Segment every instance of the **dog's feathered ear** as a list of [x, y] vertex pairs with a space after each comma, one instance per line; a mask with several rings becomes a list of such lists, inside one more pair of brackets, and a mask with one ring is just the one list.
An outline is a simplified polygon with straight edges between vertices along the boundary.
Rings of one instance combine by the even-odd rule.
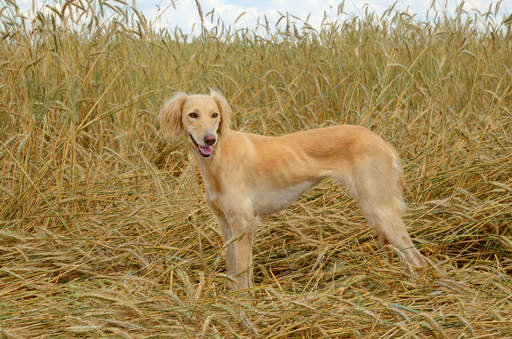
[[183, 131], [183, 127], [181, 119], [182, 108], [184, 104], [187, 99], [187, 94], [183, 92], [178, 92], [166, 102], [160, 111], [159, 115], [160, 125], [161, 129], [164, 131], [165, 137], [169, 140], [173, 141], [177, 139]]
[[212, 89], [210, 89], [210, 94], [211, 96], [215, 101], [218, 107], [221, 114], [221, 119], [220, 123], [219, 132], [221, 133], [227, 129], [229, 129], [231, 124], [231, 120], [232, 110], [228, 102], [223, 95], [219, 93]]

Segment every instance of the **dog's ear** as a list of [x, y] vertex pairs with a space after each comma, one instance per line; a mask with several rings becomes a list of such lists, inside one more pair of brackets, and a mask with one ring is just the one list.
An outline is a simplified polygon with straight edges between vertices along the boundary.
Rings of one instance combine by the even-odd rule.
[[166, 138], [173, 141], [180, 137], [183, 130], [182, 119], [181, 121], [182, 108], [184, 104], [187, 99], [187, 94], [183, 92], [178, 92], [166, 102], [160, 111], [159, 115], [160, 125], [161, 128], [164, 132]]
[[221, 119], [219, 128], [219, 132], [221, 133], [227, 129], [229, 129], [231, 124], [231, 120], [232, 110], [228, 102], [223, 95], [219, 93], [212, 89], [210, 89], [210, 94], [215, 101], [218, 107], [221, 114]]

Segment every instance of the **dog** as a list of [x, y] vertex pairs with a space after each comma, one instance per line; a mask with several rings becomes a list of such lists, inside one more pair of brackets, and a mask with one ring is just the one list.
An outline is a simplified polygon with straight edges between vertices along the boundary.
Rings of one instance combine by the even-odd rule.
[[426, 260], [414, 246], [400, 215], [405, 205], [402, 198], [403, 183], [401, 162], [395, 149], [378, 135], [363, 127], [352, 125], [342, 125], [297, 132], [277, 137], [272, 137], [235, 131], [230, 128], [232, 109], [223, 95], [211, 89], [210, 94], [189, 95], [183, 92], [177, 93], [165, 103], [159, 114], [161, 128], [169, 140], [185, 137], [186, 143], [198, 166], [205, 185], [205, 202], [214, 213], [222, 232], [226, 253], [226, 265], [229, 278], [228, 287], [233, 290], [252, 288], [252, 250], [254, 235], [258, 217], [278, 211], [288, 206], [324, 178], [330, 178], [344, 183], [358, 203], [368, 223], [377, 232], [380, 246], [390, 245], [412, 272], [426, 266]]

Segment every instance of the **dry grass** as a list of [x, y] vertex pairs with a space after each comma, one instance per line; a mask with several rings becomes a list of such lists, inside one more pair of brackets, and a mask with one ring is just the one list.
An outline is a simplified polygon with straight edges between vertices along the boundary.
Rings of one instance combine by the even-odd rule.
[[[18, 17], [14, 3], [2, 2], [0, 36], [0, 337], [180, 337], [446, 337], [512, 337], [512, 36], [509, 24], [492, 14], [459, 13], [453, 19], [439, 14], [431, 23], [422, 23], [392, 10], [380, 19], [372, 14], [320, 31], [296, 30], [283, 19], [278, 30], [259, 35], [250, 31], [221, 31], [221, 26], [185, 43], [178, 32], [155, 31], [138, 13], [117, 2], [68, 2], [64, 9], [48, 10], [29, 25]], [[224, 257], [219, 230], [203, 201], [198, 174], [180, 145], [165, 145], [157, 129], [156, 114], [164, 99], [176, 90], [204, 93], [209, 86], [219, 89], [230, 99], [236, 113], [233, 122], [236, 129], [275, 135], [307, 128], [343, 123], [363, 124], [386, 137], [400, 152], [407, 174], [409, 210], [405, 219], [419, 249], [440, 268], [421, 280], [407, 280], [397, 258], [385, 258], [354, 202], [338, 186], [326, 181], [282, 213], [263, 219], [255, 245], [255, 286], [249, 297], [227, 292], [224, 271]]]

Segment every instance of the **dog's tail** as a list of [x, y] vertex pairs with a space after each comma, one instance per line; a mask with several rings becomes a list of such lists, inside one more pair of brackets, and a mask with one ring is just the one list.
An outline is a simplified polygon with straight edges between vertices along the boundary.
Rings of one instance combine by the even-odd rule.
[[393, 159], [393, 175], [396, 185], [397, 192], [394, 195], [395, 200], [395, 204], [397, 208], [401, 213], [406, 209], [406, 204], [403, 197], [403, 192], [405, 187], [403, 175], [403, 170], [401, 162], [399, 156], [395, 152]]

